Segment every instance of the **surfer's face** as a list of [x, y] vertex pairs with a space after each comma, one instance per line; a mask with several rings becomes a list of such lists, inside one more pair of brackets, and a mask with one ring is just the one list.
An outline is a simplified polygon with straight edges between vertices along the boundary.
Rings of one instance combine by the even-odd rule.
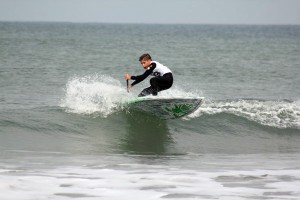
[[149, 59], [145, 60], [147, 59], [144, 59], [140, 62], [144, 69], [148, 68], [150, 66], [151, 62], [151, 60]]

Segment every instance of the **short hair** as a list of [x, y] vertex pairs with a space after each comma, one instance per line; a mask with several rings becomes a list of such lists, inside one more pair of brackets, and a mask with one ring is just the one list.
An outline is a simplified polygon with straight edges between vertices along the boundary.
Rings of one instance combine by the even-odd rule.
[[140, 62], [145, 59], [148, 60], [150, 59], [151, 61], [152, 59], [150, 55], [151, 54], [146, 53], [142, 55], [141, 55], [139, 59]]

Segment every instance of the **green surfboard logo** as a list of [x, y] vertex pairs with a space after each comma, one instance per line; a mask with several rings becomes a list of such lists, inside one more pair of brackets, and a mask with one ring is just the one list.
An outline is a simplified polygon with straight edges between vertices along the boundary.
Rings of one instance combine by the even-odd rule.
[[166, 107], [165, 106], [165, 110], [171, 113], [175, 116], [178, 117], [185, 114], [189, 112], [192, 107], [192, 104], [173, 104], [173, 105]]

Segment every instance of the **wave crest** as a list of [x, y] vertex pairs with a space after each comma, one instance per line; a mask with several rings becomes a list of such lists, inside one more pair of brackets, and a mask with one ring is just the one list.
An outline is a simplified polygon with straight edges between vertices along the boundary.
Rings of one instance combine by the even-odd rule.
[[194, 113], [188, 116], [192, 118], [198, 117], [204, 114], [213, 115], [213, 114], [226, 113], [232, 114], [246, 118], [249, 120], [265, 125], [280, 128], [300, 128], [300, 107], [298, 101], [294, 102], [284, 101], [279, 101], [247, 100], [230, 100], [212, 101], [206, 100], [202, 106]]

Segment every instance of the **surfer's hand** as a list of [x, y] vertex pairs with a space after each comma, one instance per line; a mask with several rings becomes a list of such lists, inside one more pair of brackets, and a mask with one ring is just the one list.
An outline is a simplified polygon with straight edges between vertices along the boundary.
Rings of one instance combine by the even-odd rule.
[[128, 74], [124, 74], [124, 78], [128, 80], [132, 79], [131, 78], [130, 74], [126, 73]]

